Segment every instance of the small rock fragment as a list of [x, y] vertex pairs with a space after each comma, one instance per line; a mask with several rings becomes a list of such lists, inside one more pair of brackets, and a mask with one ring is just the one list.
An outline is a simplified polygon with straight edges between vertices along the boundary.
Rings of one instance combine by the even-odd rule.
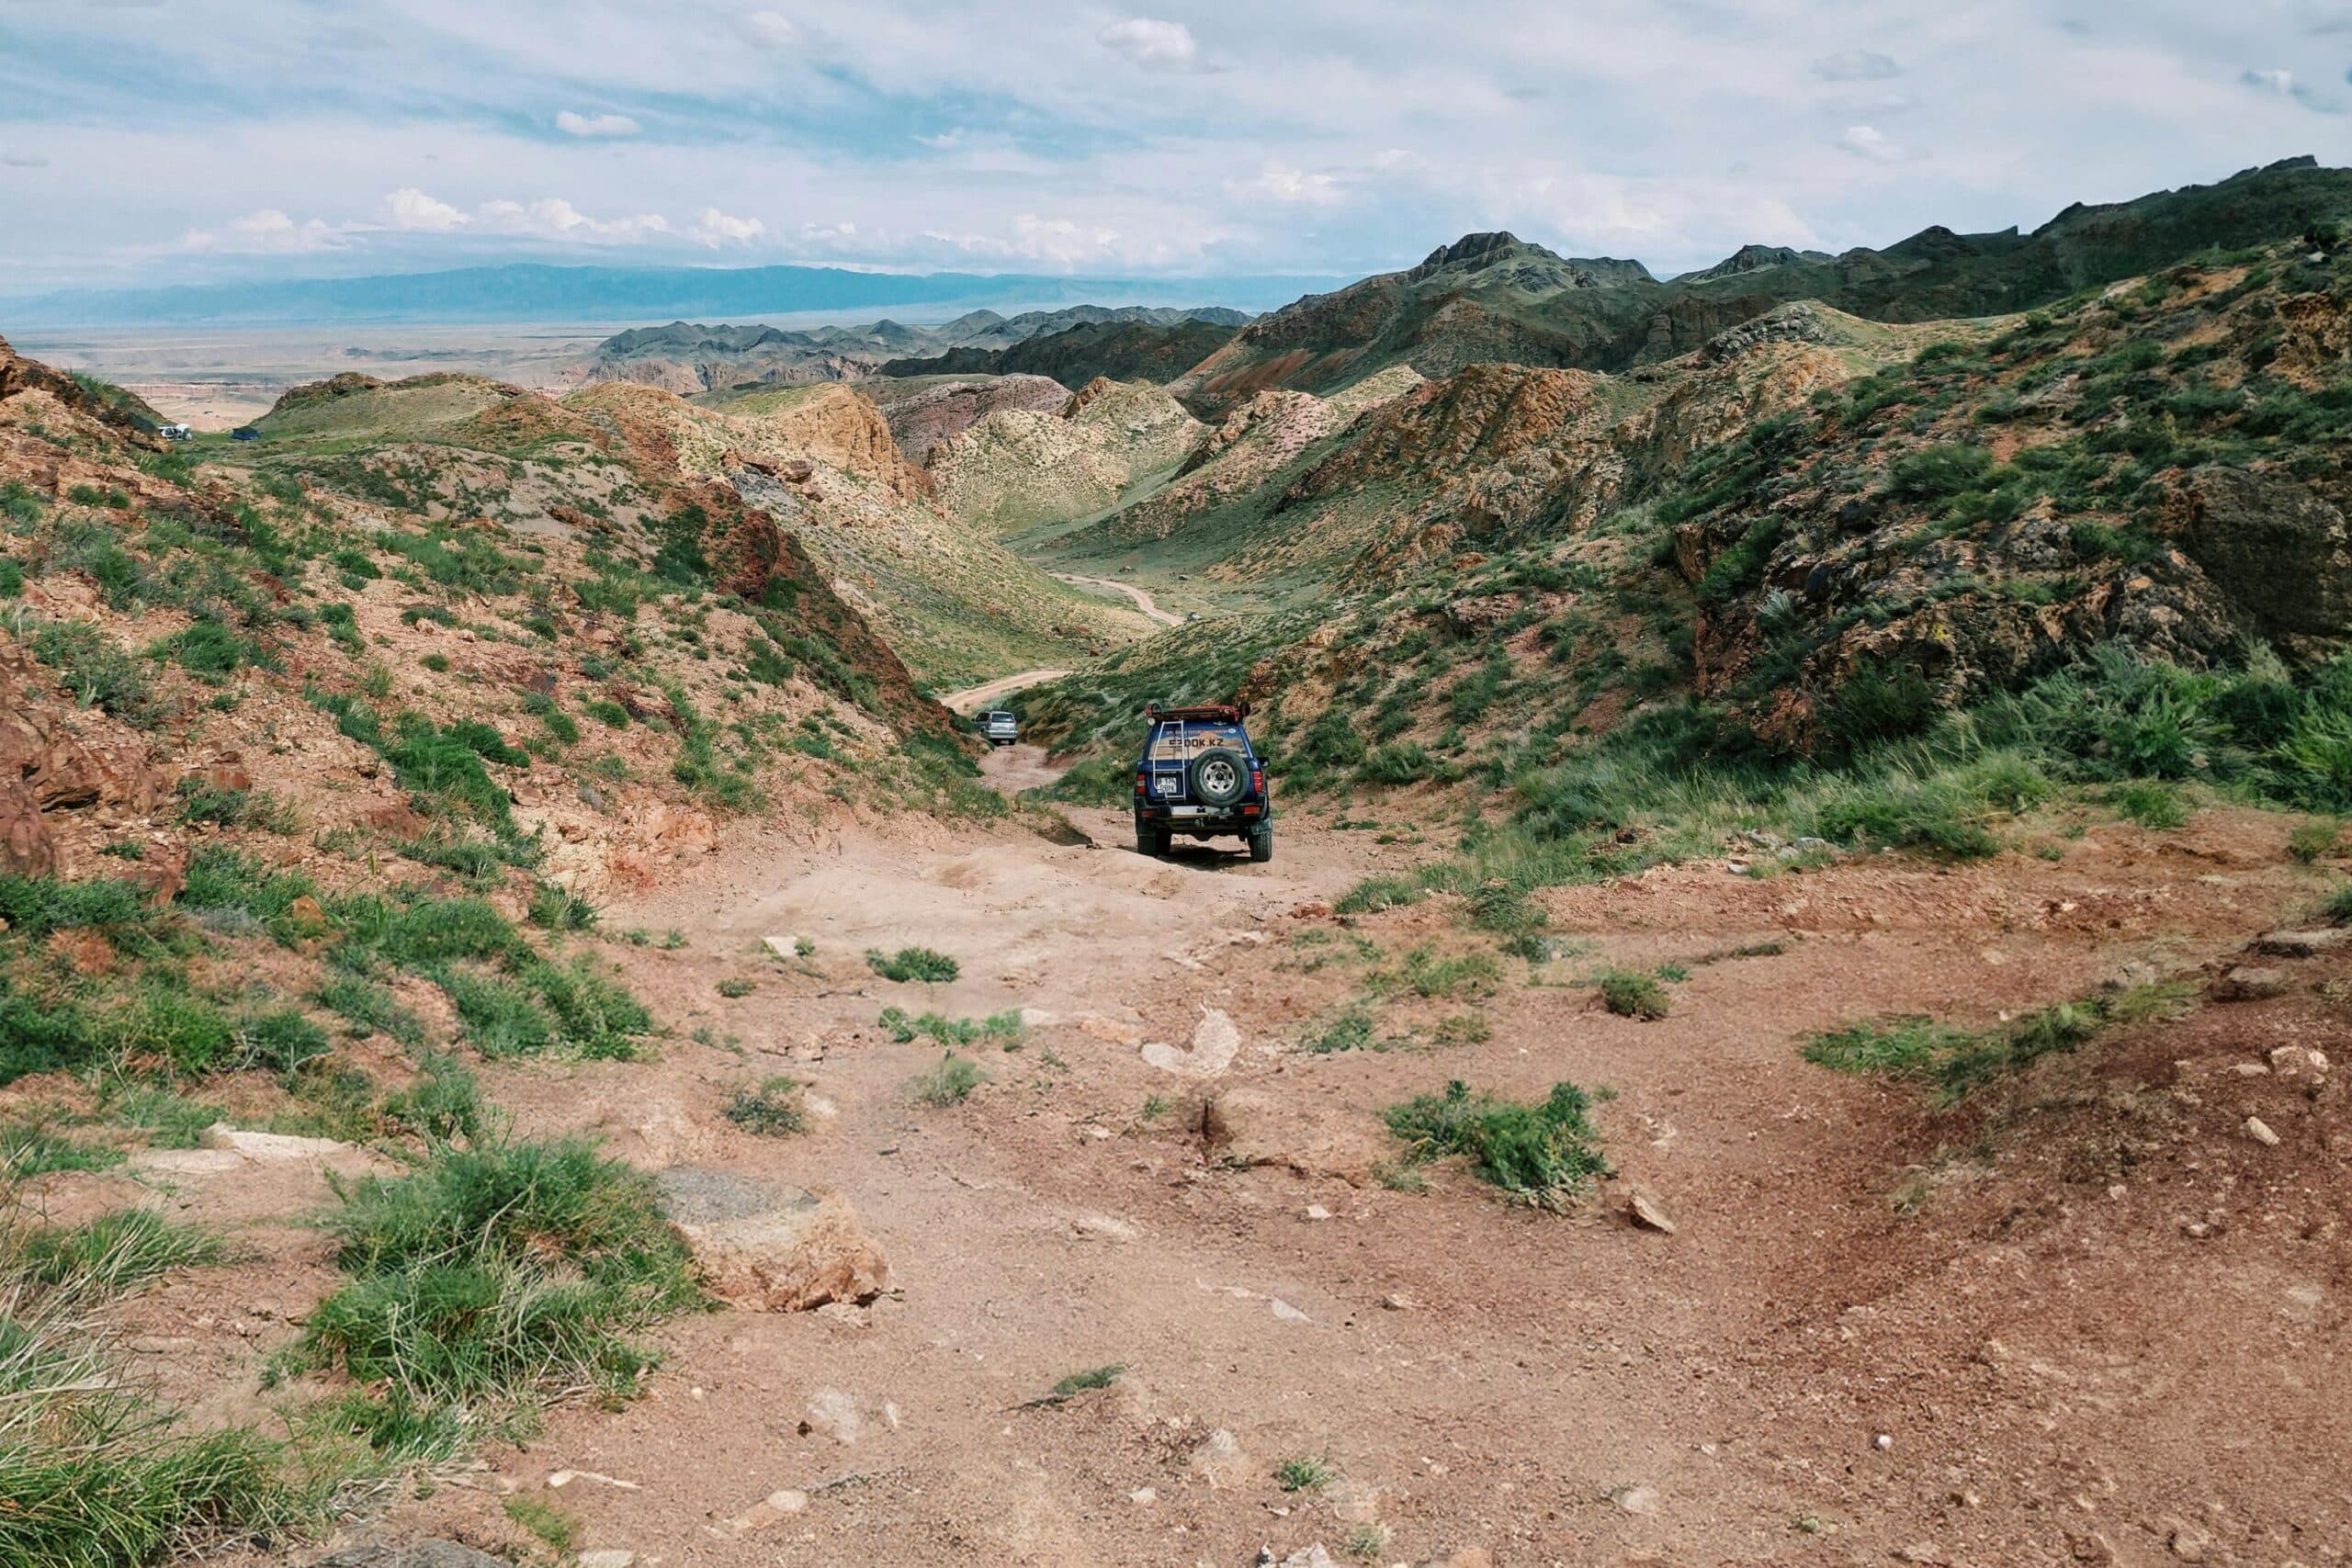
[[2277, 1147], [2280, 1142], [2280, 1136], [2257, 1116], [2248, 1116], [2244, 1124], [2244, 1131], [2256, 1141], [2267, 1146]]
[[1625, 1212], [1629, 1220], [1637, 1227], [1669, 1235], [1675, 1234], [1677, 1226], [1670, 1213], [1655, 1195], [1638, 1185], [1628, 1186], [1625, 1197]]
[[2238, 965], [2227, 971], [2216, 987], [2215, 995], [2221, 1000], [2252, 1000], [2276, 997], [2283, 994], [2290, 988], [2291, 982], [2284, 971], [2270, 967]]

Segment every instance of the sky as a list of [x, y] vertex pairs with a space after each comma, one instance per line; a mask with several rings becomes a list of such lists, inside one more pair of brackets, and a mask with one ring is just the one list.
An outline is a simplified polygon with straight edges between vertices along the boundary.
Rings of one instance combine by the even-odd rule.
[[1662, 276], [1712, 263], [1747, 242], [1832, 249], [1888, 243], [1934, 222], [1966, 231], [2040, 224], [2072, 200], [2117, 200], [2301, 153], [2352, 164], [2352, 3], [2184, 0], [1146, 0], [1143, 7], [1037, 0], [0, 0], [0, 296], [58, 288], [405, 271], [523, 259], [650, 265], [801, 264], [1129, 277], [1360, 274], [1404, 265], [1463, 232], [1504, 228], [1569, 254], [1634, 256]]

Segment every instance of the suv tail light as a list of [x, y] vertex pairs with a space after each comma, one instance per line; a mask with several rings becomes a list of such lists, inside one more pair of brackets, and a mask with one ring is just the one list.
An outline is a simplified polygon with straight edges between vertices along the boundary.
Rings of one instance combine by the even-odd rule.
[[1264, 777], [1262, 769], [1253, 768], [1251, 774], [1251, 788], [1254, 793], [1262, 794], [1264, 787]]
[[1135, 785], [1135, 795], [1140, 797], [1148, 794], [1148, 776], [1146, 772], [1139, 769], [1136, 775]]

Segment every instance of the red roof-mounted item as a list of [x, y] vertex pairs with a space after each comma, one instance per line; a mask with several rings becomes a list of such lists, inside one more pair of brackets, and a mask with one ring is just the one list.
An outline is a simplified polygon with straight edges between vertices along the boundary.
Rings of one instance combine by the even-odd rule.
[[1246, 701], [1231, 705], [1212, 705], [1180, 707], [1165, 707], [1155, 700], [1145, 704], [1144, 714], [1148, 719], [1157, 721], [1237, 722], [1246, 718], [1250, 711], [1250, 705]]

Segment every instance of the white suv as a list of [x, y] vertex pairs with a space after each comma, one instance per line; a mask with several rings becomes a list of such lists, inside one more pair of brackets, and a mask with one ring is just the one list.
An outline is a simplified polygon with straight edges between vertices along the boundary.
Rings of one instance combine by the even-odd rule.
[[1018, 728], [1015, 716], [1012, 712], [1003, 710], [991, 710], [979, 715], [977, 721], [978, 729], [993, 746], [1011, 745], [1018, 740]]

